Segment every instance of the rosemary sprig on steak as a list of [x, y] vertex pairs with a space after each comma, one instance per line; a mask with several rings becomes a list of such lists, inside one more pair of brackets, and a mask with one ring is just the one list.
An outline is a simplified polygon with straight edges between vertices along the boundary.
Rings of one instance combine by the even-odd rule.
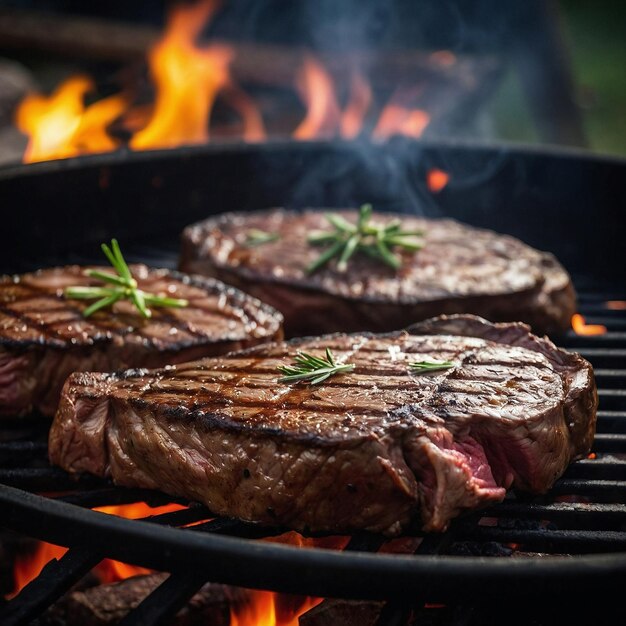
[[413, 362], [409, 363], [410, 369], [415, 373], [422, 373], [442, 370], [451, 368], [457, 365], [451, 361], [420, 361], [418, 362]]
[[322, 382], [331, 376], [340, 372], [350, 371], [354, 369], [355, 364], [337, 364], [329, 348], [326, 348], [326, 358], [317, 357], [307, 353], [298, 352], [291, 366], [279, 366], [279, 370], [284, 376], [279, 379], [279, 382], [296, 382], [305, 381], [311, 384], [317, 384]]
[[277, 240], [280, 238], [280, 234], [275, 232], [267, 232], [256, 228], [252, 228], [247, 231], [246, 236], [245, 245], [249, 247], [253, 247], [269, 243]]
[[85, 271], [85, 275], [103, 281], [107, 286], [98, 287], [82, 286], [67, 287], [63, 293], [68, 299], [98, 299], [83, 311], [83, 316], [88, 317], [99, 310], [111, 306], [120, 300], [127, 299], [133, 302], [140, 313], [145, 318], [149, 318], [153, 314], [148, 306], [167, 307], [187, 307], [188, 301], [184, 299], [178, 299], [145, 292], [138, 288], [138, 283], [134, 278], [122, 254], [117, 239], [112, 239], [110, 248], [107, 244], [102, 244], [101, 247], [117, 274], [90, 269]]
[[396, 247], [412, 251], [417, 251], [423, 247], [423, 242], [414, 238], [424, 234], [419, 230], [409, 231], [401, 229], [401, 221], [397, 219], [392, 220], [385, 224], [375, 224], [370, 221], [373, 213], [371, 204], [365, 204], [360, 207], [358, 219], [356, 224], [352, 224], [338, 214], [326, 213], [326, 218], [335, 229], [334, 231], [314, 231], [309, 235], [308, 240], [311, 244], [328, 246], [326, 250], [314, 261], [307, 268], [307, 273], [313, 273], [325, 265], [333, 258], [338, 258], [336, 266], [339, 272], [345, 272], [348, 266], [348, 262], [355, 252], [362, 252], [386, 264], [394, 269], [398, 269], [401, 265], [401, 259], [392, 251]]

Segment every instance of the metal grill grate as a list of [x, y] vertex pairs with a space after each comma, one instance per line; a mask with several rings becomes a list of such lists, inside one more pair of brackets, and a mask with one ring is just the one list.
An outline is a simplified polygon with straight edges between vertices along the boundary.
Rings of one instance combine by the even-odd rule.
[[[139, 520], [127, 520], [91, 511], [92, 507], [144, 501], [155, 507], [173, 500], [157, 492], [116, 488], [93, 476], [75, 480], [47, 463], [46, 453], [47, 423], [36, 419], [4, 421], [0, 428], [0, 501], [3, 512], [0, 524], [7, 529], [70, 548], [64, 557], [47, 565], [38, 577], [0, 610], [0, 624], [25, 624], [37, 617], [105, 556], [172, 574], [168, 579], [122, 621], [126, 624], [162, 624], [207, 581], [323, 597], [380, 599], [387, 601], [378, 624], [421, 623], [427, 613], [428, 623], [491, 624], [486, 616], [524, 595], [555, 604], [564, 593], [571, 598], [591, 598], [607, 607], [619, 599], [626, 576], [626, 310], [620, 308], [626, 294], [581, 291], [580, 310], [588, 324], [603, 324], [607, 334], [592, 336], [566, 335], [557, 343], [582, 354], [594, 365], [599, 389], [600, 405], [595, 443], [591, 457], [573, 464], [547, 496], [531, 497], [510, 493], [503, 503], [457, 520], [444, 535], [424, 535], [415, 554], [401, 555], [379, 551], [386, 539], [366, 534], [352, 536], [345, 551], [311, 548], [305, 549], [259, 541], [285, 531], [280, 528], [266, 528], [214, 516], [204, 507], [189, 502], [184, 510]], [[172, 267], [174, 258], [159, 256], [148, 249], [135, 249], [135, 259]], [[433, 623], [433, 611], [447, 620]]]

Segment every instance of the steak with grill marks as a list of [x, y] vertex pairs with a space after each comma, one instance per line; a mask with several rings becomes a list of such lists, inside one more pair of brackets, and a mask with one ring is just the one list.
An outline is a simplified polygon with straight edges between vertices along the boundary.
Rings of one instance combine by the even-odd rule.
[[[551, 254], [538, 251], [512, 237], [462, 224], [453, 220], [419, 218], [403, 214], [375, 214], [373, 221], [380, 224], [399, 218], [404, 230], [423, 230], [424, 247], [417, 252], [395, 250], [402, 260], [402, 266], [396, 271], [359, 251], [351, 258], [346, 272], [337, 271], [335, 260], [310, 275], [306, 269], [325, 249], [308, 244], [308, 235], [314, 231], [333, 231], [322, 210], [310, 210], [299, 212], [275, 209], [248, 213], [226, 213], [187, 227], [183, 232], [180, 268], [184, 271], [217, 277], [267, 302], [282, 312], [285, 318], [285, 333], [289, 337], [336, 332], [372, 331], [383, 332], [404, 328], [417, 321], [442, 314], [473, 313], [493, 321], [521, 321], [529, 324], [537, 334], [567, 330], [575, 310], [575, 292], [569, 275]], [[276, 240], [251, 247], [245, 241], [254, 228], [279, 236]], [[357, 211], [336, 211], [350, 222], [356, 223]]]
[[112, 309], [101, 310], [85, 319], [82, 313], [91, 301], [66, 299], [62, 292], [67, 286], [99, 284], [84, 275], [84, 268], [79, 266], [56, 267], [22, 275], [0, 277], [0, 415], [21, 415], [36, 410], [45, 415], [54, 415], [64, 381], [72, 371], [108, 371], [137, 367], [157, 367], [252, 346], [265, 341], [282, 338], [282, 316], [272, 308], [238, 290], [213, 279], [187, 276], [177, 272], [137, 265], [131, 268], [140, 288], [148, 292], [189, 299], [189, 306], [184, 308], [152, 308], [152, 318], [144, 319], [130, 301], [118, 301]]
[[[548, 340], [533, 336], [525, 324], [493, 324], [473, 316], [443, 316], [391, 334], [335, 334], [274, 343], [160, 370], [73, 374], [68, 380], [49, 435], [50, 461], [73, 473], [88, 472], [111, 479], [118, 485], [157, 489], [206, 504], [214, 513], [266, 524], [281, 524], [295, 529], [337, 532], [365, 529], [393, 535], [415, 522], [427, 531], [443, 531], [455, 515], [502, 500], [508, 487], [539, 493], [547, 491], [572, 460], [588, 454], [595, 429], [597, 397], [592, 368], [581, 356], [558, 349]], [[321, 355], [328, 346], [338, 362], [355, 363], [354, 371], [334, 375], [318, 385], [281, 383], [277, 367], [290, 363], [298, 350]], [[410, 361], [453, 360], [454, 368], [417, 375], [409, 366]]]

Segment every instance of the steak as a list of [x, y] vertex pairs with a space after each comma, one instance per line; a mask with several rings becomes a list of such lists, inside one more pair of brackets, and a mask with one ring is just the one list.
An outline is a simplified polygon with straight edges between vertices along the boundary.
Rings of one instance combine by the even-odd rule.
[[[325, 249], [308, 243], [308, 235], [315, 231], [333, 231], [321, 210], [300, 212], [275, 209], [249, 213], [225, 213], [188, 227], [183, 231], [180, 270], [217, 277], [267, 302], [282, 312], [285, 318], [285, 332], [288, 337], [335, 332], [373, 331], [385, 332], [404, 328], [417, 321], [442, 314], [471, 313], [496, 321], [520, 321], [530, 324], [536, 333], [551, 333], [568, 329], [576, 307], [576, 296], [570, 277], [552, 254], [538, 251], [512, 237], [468, 226], [449, 219], [428, 219], [395, 214], [374, 215], [375, 222], [387, 223], [393, 219], [400, 219], [404, 230], [423, 230], [424, 247], [417, 252], [398, 252], [403, 264], [397, 271], [359, 251], [352, 257], [345, 272], [338, 271], [334, 261], [314, 273], [307, 273], [307, 268]], [[246, 243], [247, 235], [256, 229], [275, 235], [278, 239], [252, 247]], [[347, 210], [336, 212], [355, 224], [358, 212]]]
[[77, 370], [108, 371], [137, 367], [157, 367], [252, 346], [265, 341], [282, 338], [282, 316], [272, 308], [232, 287], [210, 278], [190, 277], [177, 272], [137, 265], [131, 268], [140, 288], [148, 292], [189, 299], [189, 306], [182, 308], [154, 308], [150, 319], [144, 319], [130, 301], [118, 301], [112, 309], [101, 310], [85, 319], [82, 312], [92, 302], [65, 298], [62, 291], [69, 286], [98, 284], [85, 276], [83, 267], [74, 266], [51, 268], [28, 274], [0, 277], [0, 416], [26, 414], [34, 410], [51, 417], [56, 409], [63, 384], [70, 373]]
[[[165, 369], [102, 373], [75, 373], [68, 378], [49, 436], [50, 461], [73, 473], [87, 472], [112, 479], [118, 485], [156, 489], [206, 504], [214, 513], [266, 524], [281, 524], [297, 530], [341, 532], [363, 529], [393, 535], [416, 523], [427, 531], [442, 531], [460, 513], [502, 500], [508, 487], [535, 493], [546, 492], [572, 461], [588, 454], [595, 431], [597, 396], [592, 366], [577, 354], [558, 349], [547, 339], [534, 336], [524, 324], [493, 324], [475, 316], [442, 316], [390, 334], [335, 334], [274, 343]], [[338, 362], [355, 364], [353, 371], [334, 375], [318, 385], [281, 382], [277, 367], [289, 363], [298, 351], [321, 355], [328, 346]], [[435, 359], [455, 362], [450, 369], [418, 374], [408, 367], [409, 362]]]

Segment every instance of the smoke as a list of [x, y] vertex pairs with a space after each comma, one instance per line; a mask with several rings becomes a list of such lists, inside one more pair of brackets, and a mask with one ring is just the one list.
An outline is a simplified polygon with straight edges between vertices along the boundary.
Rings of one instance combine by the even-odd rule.
[[[482, 73], [473, 76], [474, 66], [458, 55], [472, 53], [482, 45], [492, 51], [504, 37], [504, 12], [491, 0], [476, 2], [441, 0], [437, 2], [406, 0], [304, 0], [294, 3], [271, 0], [261, 3], [250, 0], [231, 0], [209, 29], [212, 36], [302, 47], [323, 60], [344, 55], [364, 61], [356, 69], [368, 77], [376, 90], [377, 103], [372, 106], [361, 134], [350, 142], [340, 142], [336, 135], [325, 136], [330, 142], [318, 159], [306, 159], [306, 164], [283, 162], [277, 167], [274, 160], [283, 158], [266, 151], [261, 158], [268, 163], [267, 172], [280, 172], [280, 180], [266, 179], [263, 183], [267, 189], [274, 184], [281, 189], [288, 188], [284, 203], [294, 208], [317, 206], [353, 207], [369, 201], [379, 210], [406, 211], [422, 215], [436, 216], [441, 214], [438, 199], [427, 186], [426, 175], [431, 166], [451, 174], [449, 186], [458, 190], [480, 184], [495, 174], [505, 159], [497, 150], [493, 159], [475, 164], [462, 155], [452, 161], [448, 151], [433, 163], [427, 162], [418, 143], [398, 137], [372, 139], [372, 133], [384, 107], [400, 92], [406, 99], [402, 104], [410, 111], [412, 93], [415, 98], [414, 107], [425, 106], [431, 119], [423, 134], [424, 140], [445, 142], [451, 138], [491, 139], [493, 127], [480, 101], [491, 93], [480, 94], [474, 83], [482, 79]], [[380, 69], [386, 54], [407, 55], [424, 63], [430, 52], [442, 50], [448, 53], [437, 60], [443, 64], [432, 74], [452, 77], [445, 86], [440, 79], [424, 80], [424, 68], [404, 66], [405, 73], [386, 77]], [[334, 72], [338, 95], [348, 91], [347, 72]], [[369, 74], [373, 66], [378, 68], [376, 77]], [[375, 82], [381, 79], [384, 84], [382, 88]]]

